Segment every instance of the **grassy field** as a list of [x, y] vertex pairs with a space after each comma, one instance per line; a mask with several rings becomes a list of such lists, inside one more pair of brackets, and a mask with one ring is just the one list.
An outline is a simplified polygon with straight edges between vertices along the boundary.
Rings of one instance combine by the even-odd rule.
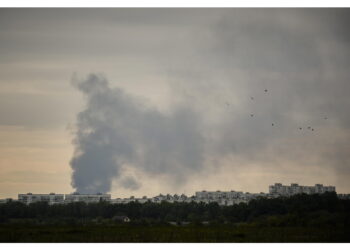
[[0, 242], [350, 242], [350, 230], [342, 228], [284, 227], [258, 227], [246, 225], [244, 226], [222, 225], [198, 226], [194, 225], [182, 226], [160, 225], [129, 225], [122, 224], [118, 225], [91, 225], [81, 226], [17, 225], [0, 225]]
[[[90, 204], [80, 203], [72, 203], [55, 205], [39, 202], [26, 205], [19, 202], [10, 202], [0, 205], [0, 242], [350, 242], [350, 200], [340, 200], [335, 193], [327, 193], [320, 195], [308, 195], [302, 194], [289, 197], [282, 197], [271, 199], [262, 198], [253, 200], [248, 203], [242, 203], [231, 206], [220, 206], [216, 203], [154, 203], [149, 202], [142, 204], [135, 202], [124, 204], [112, 204], [104, 202]], [[122, 224], [117, 217], [121, 215], [129, 217], [131, 222]]]

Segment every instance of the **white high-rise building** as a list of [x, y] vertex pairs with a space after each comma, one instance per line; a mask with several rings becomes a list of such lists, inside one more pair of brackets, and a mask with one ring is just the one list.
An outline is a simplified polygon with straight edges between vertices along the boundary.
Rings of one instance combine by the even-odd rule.
[[263, 193], [257, 193], [255, 194], [246, 192], [246, 193], [238, 191], [232, 191], [234, 190], [230, 191], [204, 191], [196, 192], [195, 195], [195, 201], [198, 202], [202, 202], [207, 203], [216, 202], [220, 205], [230, 205], [249, 202], [249, 201], [258, 197], [267, 197], [267, 194]]
[[289, 196], [302, 193], [311, 194], [321, 194], [327, 192], [334, 192], [336, 191], [335, 186], [324, 186], [321, 184], [317, 184], [314, 186], [301, 186], [295, 183], [292, 183], [291, 186], [285, 186], [280, 183], [276, 183], [273, 185], [269, 186], [269, 191], [270, 195], [274, 195]]
[[47, 194], [36, 194], [29, 193], [25, 194], [18, 194], [18, 201], [24, 203], [28, 205], [29, 204], [36, 202], [48, 202], [49, 205], [58, 204], [62, 204], [64, 201], [64, 195], [62, 194], [57, 194], [53, 193]]

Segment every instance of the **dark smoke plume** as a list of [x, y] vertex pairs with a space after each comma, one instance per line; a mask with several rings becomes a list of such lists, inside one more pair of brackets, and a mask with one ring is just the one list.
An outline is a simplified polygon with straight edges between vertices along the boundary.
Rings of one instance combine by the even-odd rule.
[[123, 168], [131, 166], [151, 175], [171, 175], [173, 180], [179, 183], [184, 182], [188, 173], [199, 169], [202, 164], [202, 149], [203, 139], [197, 128], [199, 120], [194, 112], [189, 109], [178, 108], [168, 115], [163, 114], [156, 109], [148, 106], [136, 98], [127, 94], [119, 88], [111, 89], [105, 77], [98, 75], [92, 74], [82, 81], [76, 81], [72, 84], [85, 95], [87, 105], [85, 109], [77, 115], [77, 129], [74, 140], [75, 152], [70, 164], [73, 170], [72, 185], [79, 193], [86, 193], [107, 192], [111, 190], [112, 181], [116, 179], [124, 188], [137, 189], [141, 185], [135, 180], [123, 175]]

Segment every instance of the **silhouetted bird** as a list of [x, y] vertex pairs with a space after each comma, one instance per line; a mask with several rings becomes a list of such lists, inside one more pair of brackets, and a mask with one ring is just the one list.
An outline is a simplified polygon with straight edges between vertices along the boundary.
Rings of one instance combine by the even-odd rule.
[[274, 126], [274, 123], [272, 123], [272, 126]]
[[309, 129], [311, 129], [310, 125], [308, 128]]
[[299, 127], [300, 130], [302, 130], [302, 127]]
[[254, 97], [250, 97], [252, 101], [253, 99], [254, 101]]
[[269, 90], [266, 89], [263, 91], [267, 92]]
[[313, 127], [311, 130], [314, 131]]
[[253, 114], [249, 115], [252, 117], [255, 115]]

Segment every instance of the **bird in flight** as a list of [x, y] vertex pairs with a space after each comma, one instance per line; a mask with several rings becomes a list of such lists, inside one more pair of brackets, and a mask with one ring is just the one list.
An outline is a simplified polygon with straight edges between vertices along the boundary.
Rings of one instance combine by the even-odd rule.
[[269, 90], [266, 89], [263, 91], [267, 92]]
[[302, 127], [299, 127], [300, 130], [302, 130]]
[[249, 115], [252, 117], [255, 115], [253, 114]]

